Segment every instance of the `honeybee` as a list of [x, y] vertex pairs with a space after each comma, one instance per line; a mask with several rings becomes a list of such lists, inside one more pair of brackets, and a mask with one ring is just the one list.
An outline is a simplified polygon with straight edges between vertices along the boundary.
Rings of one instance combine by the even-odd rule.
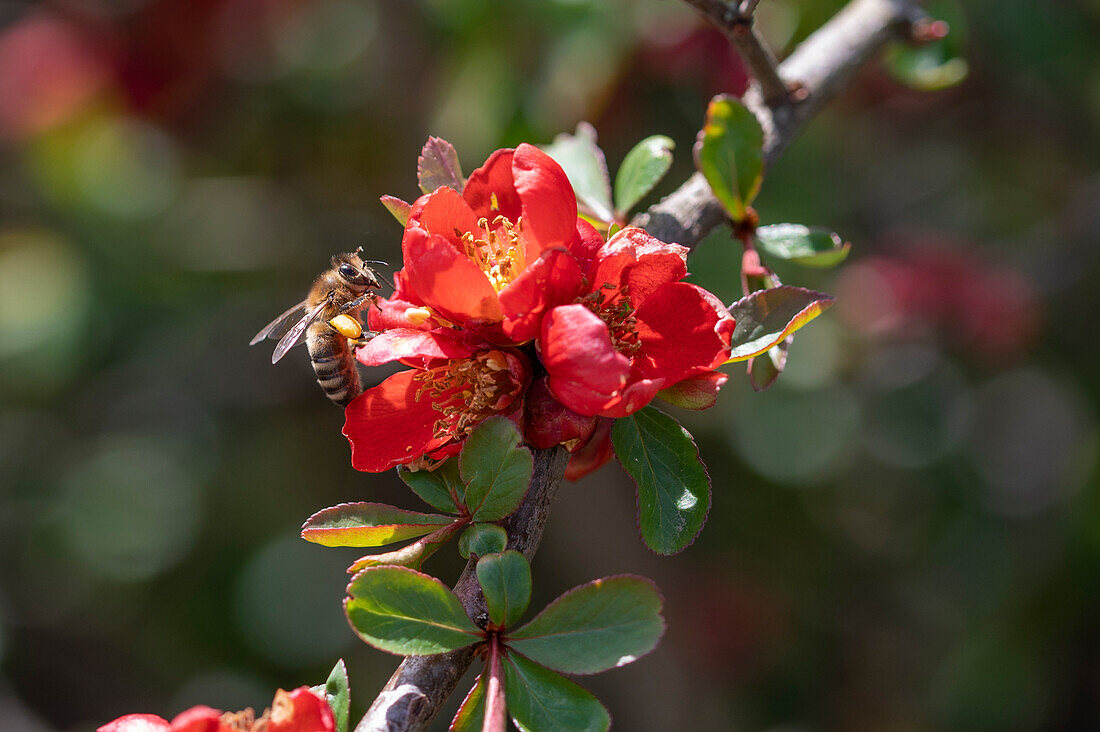
[[252, 338], [249, 345], [254, 345], [265, 339], [279, 339], [272, 356], [272, 364], [276, 363], [296, 344], [305, 342], [319, 384], [329, 399], [343, 408], [361, 392], [360, 377], [353, 357], [352, 346], [367, 342], [375, 334], [363, 329], [358, 317], [361, 310], [374, 303], [381, 285], [378, 273], [361, 258], [362, 248], [354, 252], [332, 256], [331, 266], [315, 280], [305, 300], [286, 310]]

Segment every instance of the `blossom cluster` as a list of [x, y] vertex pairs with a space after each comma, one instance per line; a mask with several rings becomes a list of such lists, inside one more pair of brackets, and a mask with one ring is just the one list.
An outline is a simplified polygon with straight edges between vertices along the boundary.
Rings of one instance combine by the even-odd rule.
[[664, 389], [690, 389], [700, 404], [709, 404], [726, 377], [715, 369], [729, 358], [735, 321], [715, 295], [685, 281], [687, 248], [660, 241], [639, 228], [625, 228], [606, 238], [578, 213], [577, 198], [564, 171], [552, 158], [534, 146], [498, 150], [458, 189], [444, 185], [414, 201], [409, 210], [402, 240], [403, 268], [395, 274], [395, 292], [370, 309], [369, 325], [378, 335], [356, 351], [357, 360], [370, 367], [397, 361], [406, 367], [348, 404], [344, 432], [351, 444], [354, 468], [377, 473], [402, 464], [421, 464], [454, 455], [472, 429], [489, 416], [503, 415], [514, 421], [535, 448], [564, 445], [573, 453], [567, 476], [575, 479], [610, 459], [610, 423], [643, 408]]
[[222, 712], [207, 706], [195, 706], [180, 713], [171, 722], [153, 714], [128, 714], [100, 727], [97, 732], [334, 732], [336, 726], [332, 709], [322, 696], [303, 686], [288, 692], [280, 689], [276, 693], [271, 707], [258, 717], [251, 708], [240, 712]]

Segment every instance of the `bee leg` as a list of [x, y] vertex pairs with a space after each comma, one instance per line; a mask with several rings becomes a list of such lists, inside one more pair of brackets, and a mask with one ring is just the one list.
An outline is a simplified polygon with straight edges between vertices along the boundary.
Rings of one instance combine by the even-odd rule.
[[354, 339], [349, 339], [349, 345], [354, 349], [364, 346], [368, 343], [375, 337], [380, 334], [379, 332], [369, 331], [364, 331], [360, 338]]
[[377, 304], [377, 296], [373, 293], [367, 293], [345, 304], [338, 310], [338, 314], [344, 314], [359, 309], [366, 301], [370, 300], [372, 303]]

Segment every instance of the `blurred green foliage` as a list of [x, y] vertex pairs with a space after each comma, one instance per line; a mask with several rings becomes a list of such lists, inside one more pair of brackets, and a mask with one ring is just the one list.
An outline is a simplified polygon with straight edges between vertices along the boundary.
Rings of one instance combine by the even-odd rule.
[[[304, 354], [270, 367], [268, 353], [244, 346], [258, 328], [301, 296], [332, 253], [364, 245], [370, 258], [398, 261], [400, 231], [377, 197], [416, 195], [415, 156], [429, 133], [455, 142], [468, 172], [498, 146], [547, 141], [584, 119], [594, 123], [613, 170], [640, 138], [663, 133], [677, 142], [673, 169], [647, 201], [667, 193], [692, 170], [689, 151], [711, 95], [744, 89], [745, 74], [724, 40], [677, 2], [606, 0], [364, 2], [360, 0], [74, 0], [0, 4], [0, 466], [0, 729], [87, 729], [131, 710], [171, 715], [192, 704], [263, 708], [275, 688], [321, 683], [339, 655], [348, 659], [354, 718], [392, 670], [392, 660], [361, 645], [341, 617], [348, 556], [298, 540], [299, 524], [319, 508], [352, 499], [416, 506], [396, 476], [354, 473], [337, 413], [318, 391]], [[653, 577], [666, 596], [669, 632], [652, 658], [590, 681], [622, 729], [1094, 729], [1100, 726], [1100, 486], [1096, 472], [1100, 355], [1095, 332], [1100, 241], [1100, 6], [1094, 0], [966, 2], [968, 79], [959, 87], [927, 94], [903, 88], [875, 65], [768, 172], [756, 206], [764, 222], [829, 226], [855, 245], [837, 271], [777, 270], [784, 282], [836, 293], [839, 304], [798, 334], [779, 384], [755, 395], [738, 365], [714, 410], [676, 414], [695, 435], [714, 482], [714, 504], [699, 542], [673, 559], [651, 556], [638, 540], [631, 484], [613, 465], [562, 492], [534, 568], [537, 604], [589, 577], [629, 571]], [[765, 0], [760, 25], [781, 55], [828, 18], [840, 0]], [[692, 255], [696, 280], [731, 301], [739, 296], [736, 243], [716, 234]], [[428, 570], [452, 578], [462, 563], [451, 551], [434, 557]]]

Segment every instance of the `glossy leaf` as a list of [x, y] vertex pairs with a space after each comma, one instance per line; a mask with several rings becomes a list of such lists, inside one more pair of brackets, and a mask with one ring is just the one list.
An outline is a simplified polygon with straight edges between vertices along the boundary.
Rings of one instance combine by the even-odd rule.
[[764, 166], [763, 153], [763, 132], [755, 116], [736, 99], [726, 95], [719, 95], [712, 99], [708, 107], [704, 127], [699, 133], [695, 147], [696, 163], [718, 199], [733, 219], [740, 220], [745, 217], [746, 210], [758, 193], [762, 182]]
[[467, 559], [472, 556], [483, 557], [490, 554], [504, 551], [507, 544], [507, 535], [504, 529], [495, 524], [487, 523], [475, 523], [468, 527], [459, 538], [459, 551], [462, 557]]
[[379, 199], [383, 205], [395, 218], [402, 226], [406, 226], [411, 209], [411, 204], [393, 196], [388, 195], [384, 195]]
[[508, 652], [504, 660], [505, 686], [508, 712], [517, 728], [523, 732], [559, 732], [564, 729], [573, 732], [601, 732], [610, 728], [610, 715], [596, 697], [575, 683], [556, 673], [539, 665], [517, 653]]
[[482, 729], [482, 725], [485, 708], [485, 673], [477, 677], [474, 685], [467, 694], [459, 708], [449, 727], [447, 732], [475, 732]]
[[576, 193], [579, 203], [587, 207], [601, 221], [610, 221], [613, 217], [611, 198], [611, 185], [604, 155], [596, 143], [596, 130], [589, 124], [581, 121], [573, 135], [563, 133], [556, 136], [553, 142], [541, 148], [561, 165]]
[[676, 145], [671, 138], [661, 135], [655, 135], [643, 139], [628, 152], [616, 176], [614, 190], [615, 211], [620, 215], [624, 215], [653, 189], [669, 170], [673, 159], [672, 151]]
[[789, 337], [777, 345], [771, 348], [766, 353], [749, 359], [747, 368], [751, 386], [755, 392], [762, 392], [774, 384], [785, 367], [789, 345], [793, 339]]
[[428, 138], [418, 159], [418, 182], [423, 193], [429, 193], [441, 186], [447, 186], [461, 192], [465, 185], [465, 179], [462, 173], [457, 153], [452, 145], [445, 140], [433, 136]]
[[454, 499], [461, 501], [464, 497], [464, 487], [458, 473], [457, 460], [449, 459], [433, 470], [424, 470], [410, 471], [406, 466], [398, 466], [397, 473], [400, 479], [421, 499], [437, 510], [453, 513], [459, 511]]
[[405, 539], [426, 535], [454, 521], [454, 517], [408, 511], [384, 504], [361, 502], [341, 504], [322, 510], [310, 517], [303, 526], [300, 536], [308, 541], [326, 546], [377, 547]]
[[398, 549], [382, 553], [366, 555], [355, 561], [348, 569], [348, 573], [353, 574], [368, 567], [387, 565], [397, 565], [419, 570], [424, 562], [429, 558], [452, 537], [454, 533], [461, 524], [457, 521]]
[[505, 417], [494, 417], [484, 421], [469, 435], [459, 457], [460, 474], [466, 485], [465, 502], [474, 521], [494, 521], [508, 516], [518, 507], [524, 496], [533, 472], [533, 460], [530, 450], [519, 446], [521, 436], [515, 425]]
[[637, 486], [639, 524], [643, 539], [649, 548], [659, 554], [675, 554], [690, 545], [703, 527], [710, 505], [710, 481], [691, 435], [672, 418], [652, 407], [647, 407], [628, 417], [615, 420], [612, 430], [612, 442], [616, 456]]
[[350, 695], [349, 682], [344, 662], [341, 658], [333, 668], [324, 686], [317, 691], [323, 691], [325, 698], [328, 702], [333, 714], [335, 723], [335, 732], [347, 732], [350, 702]]
[[477, 577], [485, 597], [491, 622], [499, 628], [509, 627], [518, 621], [526, 610], [530, 599], [531, 589], [531, 577], [530, 566], [522, 554], [514, 550], [483, 556], [478, 562], [476, 568]]
[[437, 579], [404, 567], [380, 566], [364, 569], [353, 578], [347, 589], [349, 596], [345, 601], [345, 611], [353, 628], [364, 641], [378, 649], [401, 655], [431, 655], [459, 649], [481, 641], [482, 633], [469, 618], [460, 602], [450, 589]]
[[664, 630], [664, 622], [661, 615], [662, 597], [651, 580], [636, 576], [622, 575], [597, 580], [570, 590], [552, 602], [528, 624], [508, 634], [508, 645], [535, 661], [559, 672], [575, 674], [595, 673], [627, 664], [648, 653], [655, 647]]
[[836, 301], [831, 295], [788, 285], [754, 292], [731, 305], [729, 311], [736, 321], [732, 342], [731, 356], [726, 363], [741, 361], [766, 352], [819, 315]]
[[848, 256], [851, 244], [846, 242], [837, 234], [822, 228], [812, 228], [797, 224], [779, 224], [757, 228], [756, 233], [759, 247], [765, 254], [806, 266], [819, 267], [831, 267], [840, 263]]

